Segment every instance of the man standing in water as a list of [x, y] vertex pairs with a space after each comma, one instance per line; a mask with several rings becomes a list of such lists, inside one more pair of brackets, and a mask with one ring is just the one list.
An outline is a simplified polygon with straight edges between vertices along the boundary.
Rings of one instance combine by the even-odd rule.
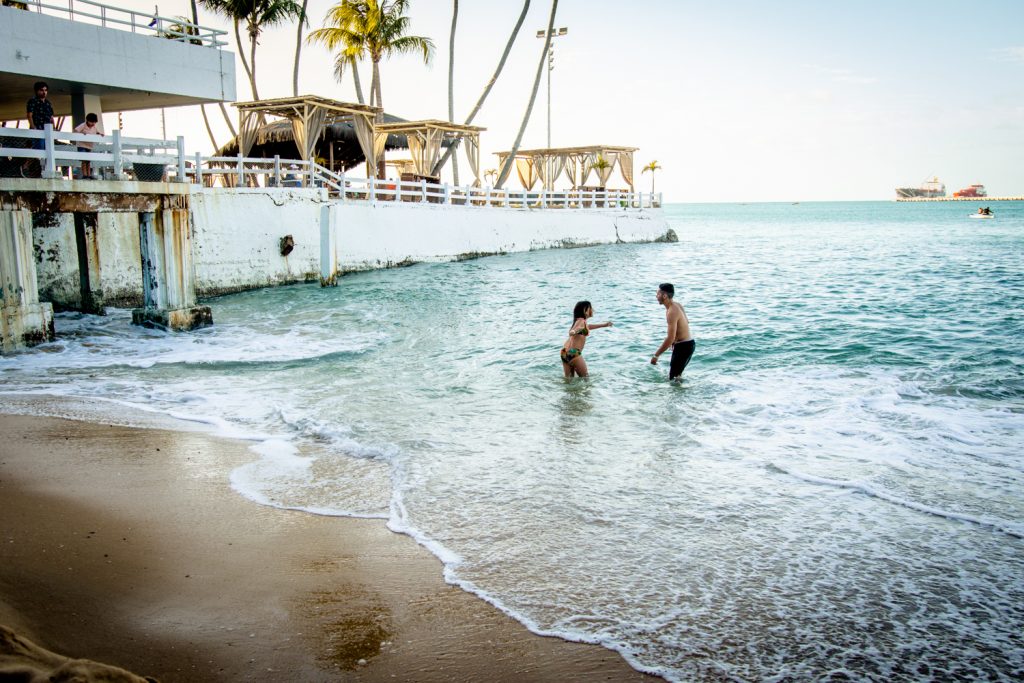
[[657, 365], [659, 357], [671, 346], [672, 354], [670, 365], [669, 379], [674, 380], [681, 377], [684, 369], [690, 361], [695, 348], [695, 342], [692, 337], [687, 316], [681, 304], [674, 302], [674, 286], [669, 283], [664, 283], [658, 286], [657, 301], [666, 308], [666, 318], [668, 327], [667, 336], [649, 362], [653, 365]]

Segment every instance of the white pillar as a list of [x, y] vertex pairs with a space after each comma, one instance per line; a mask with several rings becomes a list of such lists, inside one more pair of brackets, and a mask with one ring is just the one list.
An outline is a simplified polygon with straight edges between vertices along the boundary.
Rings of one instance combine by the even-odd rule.
[[320, 281], [322, 287], [337, 285], [337, 244], [336, 233], [333, 229], [332, 220], [331, 203], [321, 205], [320, 216], [320, 256], [321, 274]]

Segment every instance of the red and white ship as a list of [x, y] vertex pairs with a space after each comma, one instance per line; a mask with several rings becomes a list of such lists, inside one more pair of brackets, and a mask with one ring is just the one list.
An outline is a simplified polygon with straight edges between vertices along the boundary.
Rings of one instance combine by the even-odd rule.
[[973, 184], [966, 188], [956, 191], [953, 195], [954, 197], [975, 198], [982, 198], [987, 197], [987, 192], [984, 186], [980, 184]]

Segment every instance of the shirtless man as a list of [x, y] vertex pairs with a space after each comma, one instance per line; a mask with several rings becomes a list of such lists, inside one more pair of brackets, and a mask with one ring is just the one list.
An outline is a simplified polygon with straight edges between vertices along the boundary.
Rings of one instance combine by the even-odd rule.
[[672, 348], [669, 379], [673, 380], [681, 377], [684, 369], [689, 362], [695, 349], [695, 342], [692, 337], [687, 316], [681, 304], [674, 302], [674, 286], [669, 283], [664, 283], [658, 286], [657, 301], [666, 308], [666, 317], [668, 328], [666, 337], [650, 361], [651, 365], [657, 365], [659, 357], [670, 347]]

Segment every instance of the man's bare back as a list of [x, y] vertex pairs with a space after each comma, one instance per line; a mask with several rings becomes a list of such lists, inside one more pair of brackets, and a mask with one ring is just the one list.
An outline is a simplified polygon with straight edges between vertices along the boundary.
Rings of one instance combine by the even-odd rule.
[[668, 325], [669, 336], [672, 336], [672, 343], [691, 340], [691, 334], [688, 318], [682, 305], [673, 301], [666, 312], [666, 318]]

